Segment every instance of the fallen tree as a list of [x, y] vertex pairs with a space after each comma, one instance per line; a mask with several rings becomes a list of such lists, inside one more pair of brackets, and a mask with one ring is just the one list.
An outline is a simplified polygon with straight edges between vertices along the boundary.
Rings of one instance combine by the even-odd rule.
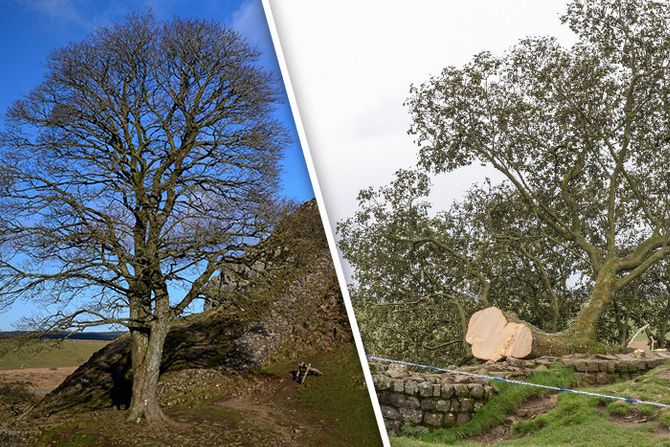
[[628, 285], [643, 277], [650, 268], [670, 255], [670, 222], [667, 209], [670, 195], [666, 164], [670, 153], [668, 135], [670, 77], [666, 62], [670, 56], [670, 3], [645, 0], [571, 1], [562, 20], [578, 36], [576, 44], [564, 48], [554, 37], [525, 38], [500, 57], [483, 51], [462, 67], [449, 67], [423, 84], [412, 88], [412, 96], [408, 101], [413, 123], [410, 131], [420, 146], [419, 166], [431, 174], [449, 172], [465, 166], [481, 164], [496, 170], [504, 178], [503, 184], [518, 194], [545, 238], [576, 252], [580, 258], [579, 275], [589, 291], [568, 330], [556, 333], [556, 345], [589, 350], [598, 337], [597, 328], [605, 311]]
[[547, 355], [560, 356], [576, 352], [602, 352], [607, 348], [596, 342], [573, 335], [567, 331], [559, 333], [547, 333], [528, 323], [520, 320], [512, 314], [492, 306], [476, 312], [471, 316], [465, 339], [470, 344], [473, 357], [483, 360], [496, 362], [505, 358], [532, 358]]

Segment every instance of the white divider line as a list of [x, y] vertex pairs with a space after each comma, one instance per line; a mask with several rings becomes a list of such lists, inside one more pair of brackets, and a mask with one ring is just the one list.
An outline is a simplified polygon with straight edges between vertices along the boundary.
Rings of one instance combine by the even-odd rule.
[[376, 394], [358, 326], [355, 317], [352, 303], [348, 291], [334, 236], [331, 231], [331, 227], [323, 200], [323, 196], [316, 176], [316, 172], [308, 144], [304, 127], [298, 108], [298, 104], [290, 78], [289, 73], [271, 8], [269, 0], [262, 0], [263, 7], [270, 31], [274, 47], [293, 117], [312, 185], [314, 191], [331, 254], [338, 279], [353, 336], [359, 357], [359, 361], [364, 374], [365, 380], [383, 444], [390, 447], [390, 442], [385, 427], [379, 403]]

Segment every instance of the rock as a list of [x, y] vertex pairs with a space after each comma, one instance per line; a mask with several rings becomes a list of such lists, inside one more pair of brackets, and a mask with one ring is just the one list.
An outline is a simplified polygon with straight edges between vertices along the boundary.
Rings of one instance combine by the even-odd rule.
[[400, 419], [406, 423], [421, 424], [423, 415], [421, 410], [408, 408], [399, 408]]
[[427, 382], [423, 382], [418, 385], [418, 391], [420, 396], [425, 397], [431, 397], [433, 394], [433, 386], [431, 383]]
[[470, 414], [464, 413], [458, 413], [458, 414], [456, 417], [456, 424], [458, 425], [462, 425], [469, 421], [471, 418]]
[[443, 422], [445, 427], [452, 427], [456, 425], [456, 416], [451, 411], [450, 413], [446, 413], [444, 416]]
[[382, 414], [385, 419], [396, 420], [400, 419], [400, 415], [399, 411], [395, 408], [389, 406], [383, 405], [380, 406]]
[[435, 404], [434, 409], [439, 412], [446, 412], [444, 413], [451, 411], [451, 401], [449, 400], [440, 399], [435, 402]]
[[405, 394], [412, 395], [416, 395], [418, 392], [418, 386], [417, 382], [413, 381], [406, 381], [404, 384], [404, 390]]
[[441, 385], [441, 397], [445, 399], [448, 399], [454, 395], [454, 385], [452, 384], [445, 384]]
[[444, 413], [425, 413], [424, 416], [423, 420], [424, 424], [435, 427], [440, 427], [443, 423], [444, 417]]
[[468, 398], [464, 398], [460, 400], [460, 404], [459, 411], [469, 413], [473, 411], [474, 407], [474, 401]]
[[407, 374], [406, 366], [397, 364], [392, 364], [387, 367], [386, 373], [390, 378], [395, 379], [400, 379], [406, 376]]
[[460, 397], [464, 397], [469, 396], [469, 389], [467, 384], [454, 384], [454, 389], [456, 396]]
[[484, 397], [484, 386], [480, 384], [471, 384], [467, 387], [469, 388], [469, 393], [472, 397], [476, 399], [480, 399]]

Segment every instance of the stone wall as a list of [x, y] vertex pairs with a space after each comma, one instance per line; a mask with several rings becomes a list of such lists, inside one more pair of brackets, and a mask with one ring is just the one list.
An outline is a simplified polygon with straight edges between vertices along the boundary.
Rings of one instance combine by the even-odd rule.
[[[496, 392], [487, 380], [444, 373], [428, 373], [409, 370], [402, 366], [372, 363], [373, 380], [387, 428], [391, 431], [396, 431], [405, 424], [432, 427], [449, 427], [467, 422]], [[467, 372], [524, 381], [533, 370], [548, 368], [559, 362], [575, 371], [575, 376], [580, 384], [592, 385], [612, 383], [616, 381], [630, 379], [666, 362], [670, 361], [670, 354], [661, 351], [611, 355], [573, 355], [562, 357], [542, 357], [530, 360], [510, 359], [500, 362], [451, 368]]]
[[446, 427], [465, 423], [487, 401], [494, 395], [495, 389], [484, 380], [461, 376], [452, 376], [444, 374], [432, 374], [410, 373], [403, 369], [395, 367], [387, 368], [379, 367], [377, 374], [372, 375], [386, 425], [389, 430], [396, 430], [404, 424], [421, 425], [432, 427]]
[[507, 361], [507, 363], [530, 371], [540, 365], [550, 366], [554, 363], [559, 362], [575, 371], [577, 380], [583, 385], [600, 385], [612, 383], [623, 380], [628, 380], [658, 366], [670, 360], [670, 354], [663, 351], [650, 351], [625, 354], [605, 355], [607, 354], [589, 355], [578, 354], [561, 357], [544, 357], [530, 360], [512, 359]]

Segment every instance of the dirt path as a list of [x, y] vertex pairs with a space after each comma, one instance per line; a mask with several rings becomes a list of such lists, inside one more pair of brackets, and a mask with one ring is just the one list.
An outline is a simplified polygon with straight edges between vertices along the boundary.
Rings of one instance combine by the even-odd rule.
[[258, 430], [268, 430], [276, 434], [278, 445], [295, 445], [298, 441], [309, 444], [316, 443], [318, 438], [323, 438], [323, 430], [318, 430], [310, 416], [310, 411], [299, 400], [297, 396], [297, 389], [300, 385], [288, 379], [261, 379], [239, 394], [228, 397], [218, 402], [218, 404], [240, 412], [244, 417], [245, 424]]
[[25, 383], [28, 389], [37, 394], [45, 394], [58, 386], [69, 375], [77, 368], [75, 367], [56, 367], [52, 368], [29, 368], [5, 370], [0, 370], [0, 382], [9, 383]]

